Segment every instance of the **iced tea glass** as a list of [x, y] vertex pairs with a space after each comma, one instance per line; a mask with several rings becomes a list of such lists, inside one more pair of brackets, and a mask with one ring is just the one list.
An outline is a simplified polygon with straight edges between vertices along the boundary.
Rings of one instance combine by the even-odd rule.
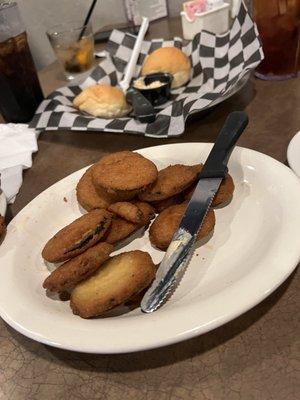
[[300, 67], [300, 0], [254, 0], [254, 17], [258, 27], [262, 42], [265, 58], [257, 68], [255, 74], [258, 78], [270, 80], [278, 80], [291, 78], [299, 75]]
[[93, 67], [94, 57], [94, 39], [92, 29], [90, 24], [83, 26], [77, 22], [70, 22], [55, 26], [47, 31], [47, 35], [59, 61], [63, 67], [67, 80], [72, 80], [77, 77], [88, 71]]
[[24, 24], [23, 23], [16, 2], [0, 2], [0, 112], [6, 122], [21, 123], [30, 121], [34, 115], [36, 109], [43, 99], [43, 95], [28, 43]]

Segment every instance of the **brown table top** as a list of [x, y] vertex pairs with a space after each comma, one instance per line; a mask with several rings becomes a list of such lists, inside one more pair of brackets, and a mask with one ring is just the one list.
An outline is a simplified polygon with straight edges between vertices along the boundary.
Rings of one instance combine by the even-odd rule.
[[[0, 384], [0, 399], [20, 399], [91, 400], [95, 399], [178, 400], [270, 400], [295, 400], [300, 398], [300, 371], [299, 367], [300, 331], [299, 307], [300, 299], [300, 284], [299, 273], [295, 272], [285, 283], [262, 303], [238, 318], [211, 332], [187, 341], [160, 349], [124, 355], [96, 355], [80, 354], [48, 347], [28, 339], [7, 326], [4, 322], [0, 321], [0, 357], [1, 361]], [[228, 113], [233, 110], [246, 110], [250, 119], [249, 126], [240, 140], [239, 145], [254, 149], [269, 155], [282, 162], [286, 162], [286, 150], [289, 140], [300, 128], [300, 78], [281, 82], [264, 82], [253, 78], [240, 92], [201, 119], [189, 120], [185, 133], [181, 137], [172, 139], [158, 139], [109, 133], [49, 132], [41, 134], [39, 141], [39, 152], [35, 155], [33, 167], [25, 172], [23, 185], [15, 203], [9, 207], [9, 215], [14, 216], [31, 200], [50, 185], [71, 173], [99, 159], [103, 154], [126, 149], [135, 149], [167, 143], [196, 142], [213, 142]], [[40, 72], [41, 82], [46, 93], [63, 84], [57, 63]]]

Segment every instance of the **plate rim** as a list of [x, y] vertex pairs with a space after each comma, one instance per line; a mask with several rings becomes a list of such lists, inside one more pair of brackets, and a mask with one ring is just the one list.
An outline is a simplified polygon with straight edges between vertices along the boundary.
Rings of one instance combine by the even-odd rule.
[[[162, 340], [158, 343], [146, 344], [142, 344], [139, 346], [128, 346], [128, 344], [122, 349], [118, 348], [113, 351], [110, 349], [105, 350], [98, 347], [97, 348], [84, 345], [80, 347], [63, 343], [58, 343], [41, 336], [40, 335], [25, 328], [9, 316], [3, 309], [2, 304], [0, 307], [0, 316], [13, 328], [22, 334], [36, 341], [58, 348], [80, 352], [100, 354], [126, 353], [157, 348], [173, 344], [199, 335], [212, 330], [234, 319], [238, 316], [249, 310], [262, 301], [280, 286], [294, 270], [298, 264], [300, 255], [298, 250], [293, 261], [288, 269], [271, 289], [260, 296], [256, 296], [252, 301], [248, 301], [246, 305], [233, 314], [229, 312], [218, 320], [209, 323], [209, 329], [205, 329], [201, 326], [191, 329], [171, 338]], [[242, 147], [236, 147], [242, 151], [253, 153], [257, 156], [265, 158], [278, 165], [295, 179], [298, 184], [300, 194], [300, 182], [292, 171], [286, 166], [277, 160], [269, 156], [255, 150], [249, 149]], [[213, 145], [213, 143], [197, 142], [187, 142], [183, 143], [168, 144], [143, 148], [135, 151], [151, 150], [158, 147], [162, 148], [167, 146], [171, 147], [187, 145], [199, 145], [204, 147]], [[70, 176], [86, 169], [87, 166], [68, 175], [47, 188], [26, 205], [21, 211], [11, 222], [30, 205], [33, 200], [43, 195], [43, 193]]]
[[[287, 160], [290, 167], [295, 174], [300, 178], [300, 169], [297, 168], [294, 163], [293, 158], [291, 155], [294, 144], [299, 140], [299, 145], [300, 143], [300, 131], [298, 131], [293, 137], [290, 141], [288, 145], [287, 152]], [[299, 147], [300, 149], [300, 146]]]

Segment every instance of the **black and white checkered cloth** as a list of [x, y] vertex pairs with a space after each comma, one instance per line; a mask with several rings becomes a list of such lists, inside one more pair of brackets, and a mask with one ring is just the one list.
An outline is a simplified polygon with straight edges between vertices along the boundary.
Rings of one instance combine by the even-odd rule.
[[172, 99], [157, 113], [156, 120], [149, 124], [139, 122], [132, 117], [109, 119], [97, 118], [83, 114], [74, 108], [72, 104], [73, 99], [85, 88], [96, 83], [103, 83], [115, 85], [122, 79], [125, 68], [130, 58], [136, 37], [120, 31], [114, 30], [109, 39], [107, 46], [107, 57], [101, 64], [94, 69], [89, 77], [79, 86], [71, 86], [58, 89], [42, 102], [29, 126], [38, 130], [62, 130], [103, 131], [140, 134], [156, 137], [168, 137], [181, 135], [184, 131], [186, 118], [189, 114], [204, 109], [213, 101], [227, 93], [243, 76], [258, 65], [263, 58], [263, 52], [257, 28], [242, 1], [240, 9], [229, 32], [221, 35], [217, 35], [204, 31], [197, 34], [191, 42], [184, 46], [182, 38], [175, 38], [171, 42], [158, 39], [143, 42], [135, 72], [135, 78], [139, 75], [141, 67], [147, 55], [157, 48], [162, 47], [174, 46], [182, 49], [190, 58], [192, 66], [192, 72], [191, 79], [187, 85], [172, 91]]

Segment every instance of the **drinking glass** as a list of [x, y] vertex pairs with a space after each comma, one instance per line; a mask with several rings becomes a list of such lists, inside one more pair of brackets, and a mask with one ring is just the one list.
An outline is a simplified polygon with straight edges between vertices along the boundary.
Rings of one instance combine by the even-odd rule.
[[260, 34], [262, 42], [265, 58], [257, 68], [255, 74], [258, 78], [270, 80], [280, 80], [295, 77], [299, 74], [300, 68], [300, 0], [254, 0], [254, 18], [257, 24]]
[[5, 2], [0, 4], [0, 112], [6, 122], [12, 122], [16, 123], [29, 122], [32, 118], [38, 106], [43, 99], [43, 96], [35, 67], [28, 44], [24, 25], [23, 25], [16, 2]]
[[92, 29], [90, 24], [83, 26], [78, 22], [67, 22], [53, 27], [47, 31], [47, 35], [59, 61], [63, 67], [67, 80], [72, 80], [92, 68], [94, 60], [94, 39]]

